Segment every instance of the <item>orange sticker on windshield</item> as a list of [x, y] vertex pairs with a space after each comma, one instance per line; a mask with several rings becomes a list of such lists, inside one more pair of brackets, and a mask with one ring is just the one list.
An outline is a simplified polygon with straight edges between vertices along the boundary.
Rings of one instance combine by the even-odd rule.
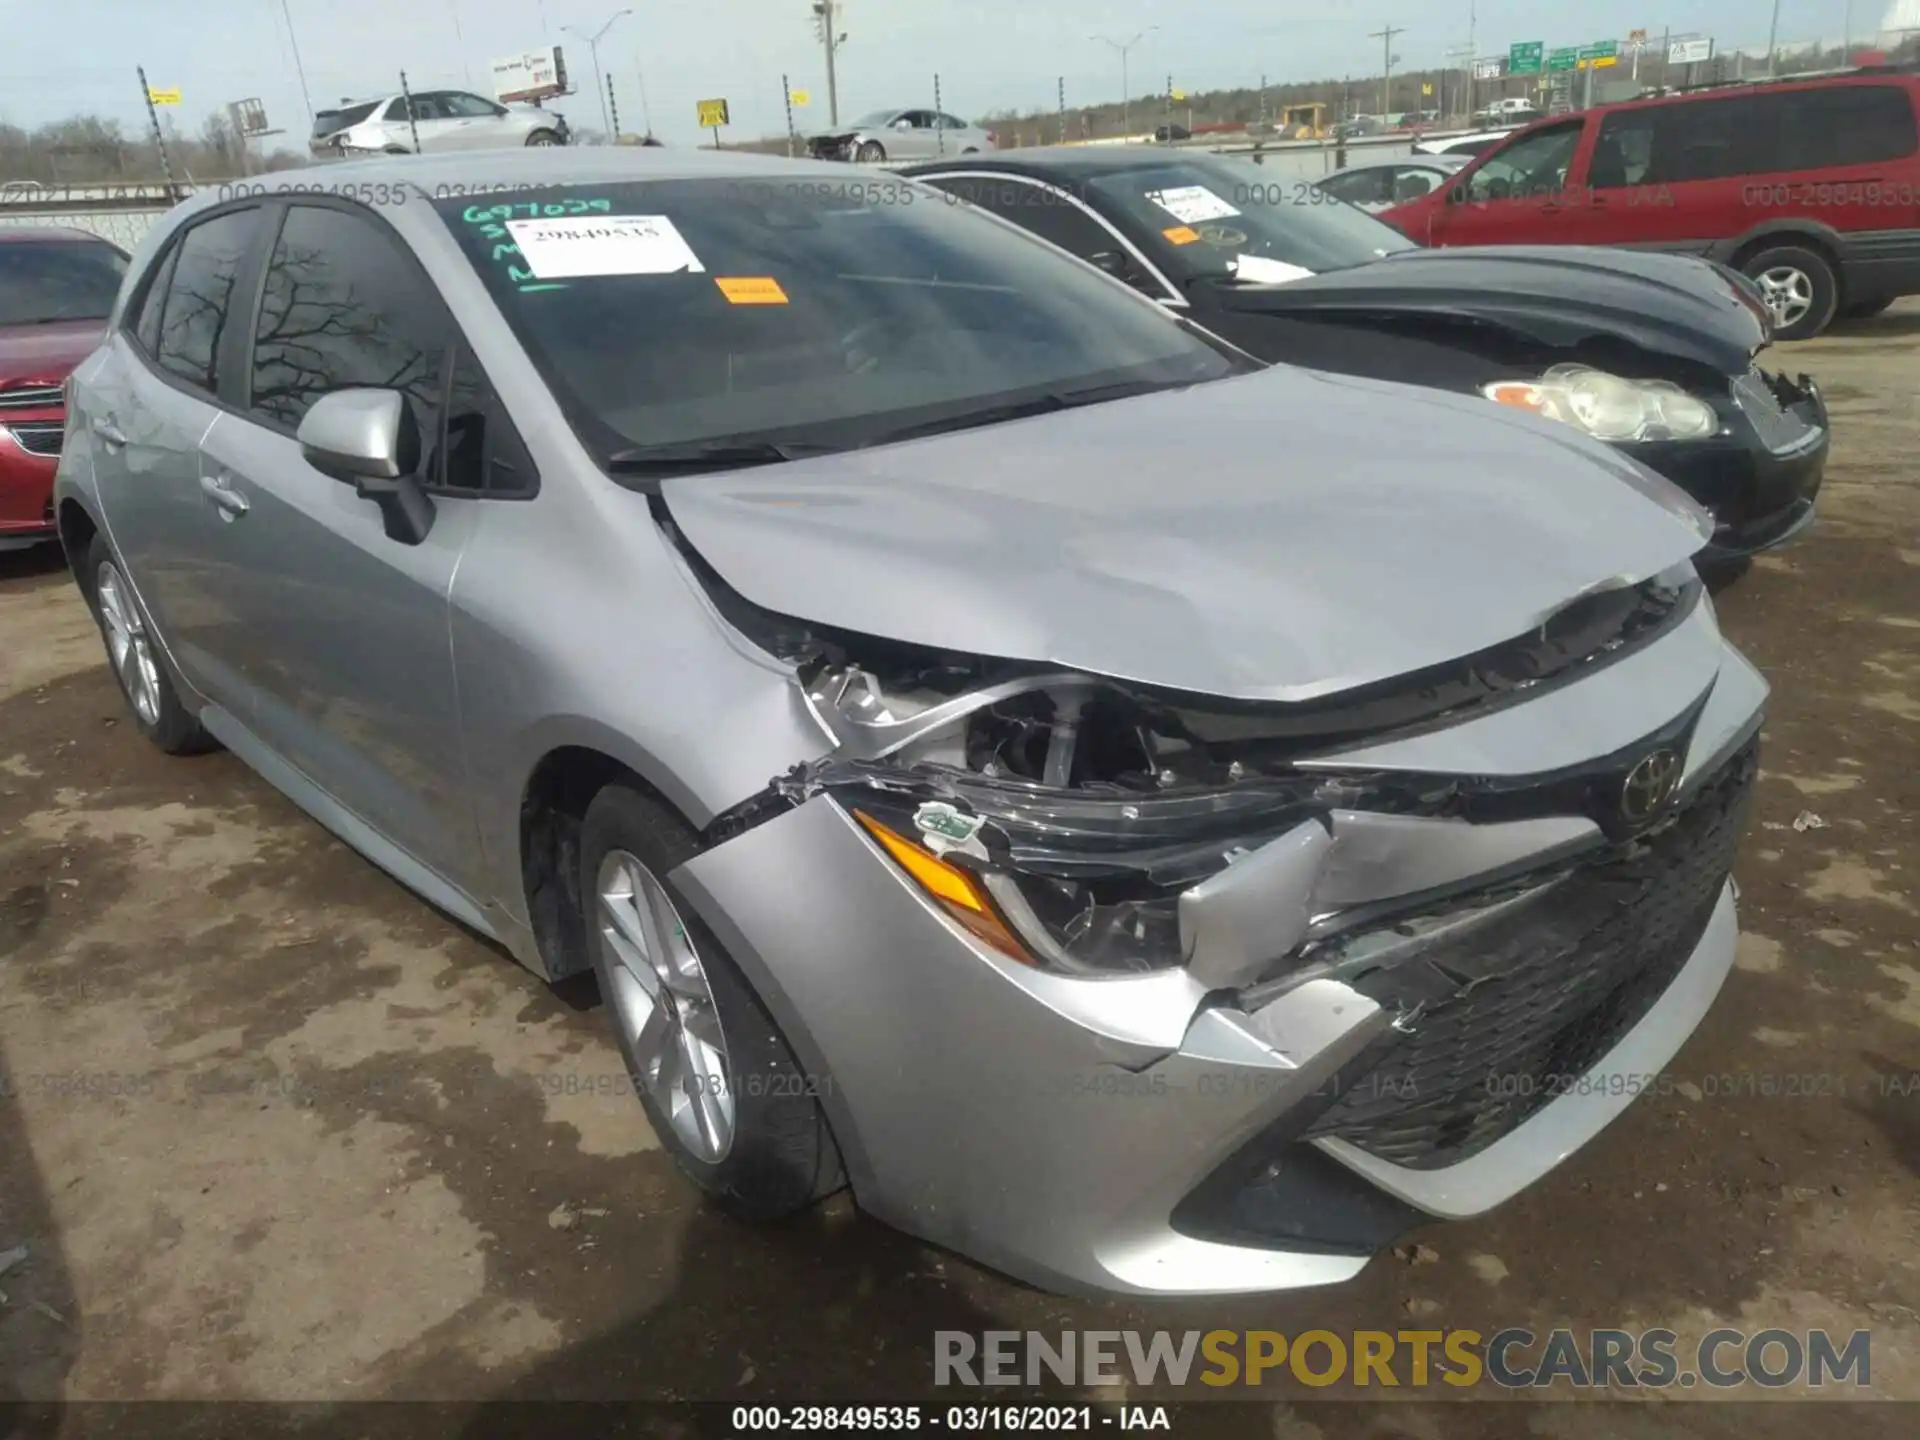
[[1201, 239], [1199, 232], [1185, 224], [1164, 229], [1162, 233], [1164, 238], [1175, 245], [1184, 245], [1197, 242]]
[[789, 303], [788, 297], [775, 279], [768, 277], [715, 277], [715, 283], [731, 304], [740, 305], [759, 305], [764, 304], [783, 305]]

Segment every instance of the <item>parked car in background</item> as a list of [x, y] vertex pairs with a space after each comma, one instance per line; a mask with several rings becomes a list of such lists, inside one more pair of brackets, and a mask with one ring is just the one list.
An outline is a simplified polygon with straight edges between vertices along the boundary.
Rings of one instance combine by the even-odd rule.
[[1383, 117], [1372, 115], [1356, 115], [1334, 125], [1331, 133], [1335, 139], [1349, 139], [1384, 133], [1387, 127]]
[[1542, 113], [1533, 100], [1523, 97], [1507, 97], [1492, 102], [1476, 111], [1473, 117], [1474, 122], [1490, 127], [1499, 126], [1514, 128], [1540, 118]]
[[1154, 132], [1155, 142], [1166, 144], [1192, 139], [1192, 132], [1185, 126], [1175, 123], [1159, 125]]
[[[339, 194], [188, 200], [149, 232], [102, 346], [79, 368], [57, 493], [61, 533], [139, 732], [174, 753], [220, 743], [393, 876], [549, 978], [592, 969], [638, 1107], [684, 1174], [739, 1217], [777, 1219], [846, 1184], [869, 1214], [1042, 1286], [1159, 1295], [1264, 1291], [1345, 1281], [1409, 1226], [1486, 1210], [1533, 1183], [1618, 1117], [1698, 1025], [1734, 962], [1737, 926], [1730, 872], [1755, 783], [1766, 682], [1720, 635], [1691, 564], [1706, 521], [1673, 487], [1577, 432], [1475, 399], [1256, 362], [1032, 238], [889, 175], [846, 186], [844, 168], [746, 155], [598, 148], [559, 155], [378, 160], [339, 169]], [[415, 203], [374, 206], [345, 197], [412, 186]]]
[[387, 153], [442, 153], [568, 144], [571, 135], [566, 120], [558, 113], [532, 106], [506, 106], [466, 91], [419, 91], [360, 102], [343, 102], [341, 107], [316, 113], [309, 148], [317, 157], [335, 159], [356, 154]]
[[1593, 248], [1433, 251], [1305, 181], [1283, 179], [1239, 156], [1055, 147], [908, 168], [904, 173], [1021, 226], [1097, 266], [1263, 359], [1456, 391], [1559, 419], [1675, 481], [1714, 515], [1703, 563], [1718, 564], [1782, 543], [1811, 522], [1829, 448], [1826, 407], [1814, 383], [1759, 370], [1756, 359], [1768, 340], [1768, 315], [1751, 286], [1728, 270], [1696, 259]]
[[916, 160], [982, 152], [995, 148], [996, 135], [949, 114], [929, 109], [897, 109], [872, 112], [843, 128], [815, 133], [807, 137], [808, 152], [815, 158], [874, 163], [887, 160]]
[[1513, 132], [1510, 127], [1415, 142], [1413, 150], [1416, 155], [1473, 157], [1490, 149]]
[[1349, 166], [1315, 183], [1320, 191], [1373, 214], [1412, 200], [1442, 185], [1466, 163], [1469, 157], [1453, 155], [1435, 156], [1405, 156], [1363, 162]]
[[0, 227], [0, 552], [57, 538], [53, 522], [52, 490], [65, 430], [65, 383], [74, 366], [99, 344], [127, 267], [126, 253], [89, 232], [65, 228]]
[[1619, 245], [1705, 256], [1738, 269], [1762, 287], [1778, 338], [1797, 341], [1821, 333], [1835, 317], [1868, 315], [1920, 289], [1920, 127], [1915, 124], [1920, 75], [1895, 70], [1863, 70], [1807, 80], [1730, 86], [1596, 108], [1581, 115], [1538, 122], [1491, 149], [1446, 188], [1388, 212], [1385, 217], [1421, 243], [1432, 245]]

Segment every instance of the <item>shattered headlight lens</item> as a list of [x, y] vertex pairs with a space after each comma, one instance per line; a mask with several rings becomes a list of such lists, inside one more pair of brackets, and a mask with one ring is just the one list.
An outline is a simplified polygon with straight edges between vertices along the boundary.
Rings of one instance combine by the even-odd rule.
[[830, 787], [862, 827], [946, 914], [984, 943], [1036, 969], [1087, 977], [1132, 975], [1185, 964], [1179, 913], [1180, 894], [1320, 809], [1312, 797], [1322, 782], [1308, 777], [1184, 795], [1094, 795], [968, 775], [942, 775], [937, 797], [913, 776], [900, 772], [888, 780], [869, 773], [858, 783]]
[[1668, 381], [1626, 379], [1582, 365], [1569, 364], [1552, 366], [1538, 381], [1498, 381], [1481, 387], [1482, 395], [1496, 402], [1567, 423], [1598, 439], [1613, 443], [1707, 438], [1717, 433], [1721, 422], [1713, 407]]

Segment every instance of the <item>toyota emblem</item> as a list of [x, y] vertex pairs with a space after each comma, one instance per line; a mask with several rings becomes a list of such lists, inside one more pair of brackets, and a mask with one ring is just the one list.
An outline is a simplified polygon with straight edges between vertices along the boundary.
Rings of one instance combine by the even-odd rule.
[[1673, 749], [1663, 748], [1648, 753], [1629, 772], [1622, 786], [1620, 805], [1621, 816], [1631, 825], [1642, 825], [1651, 820], [1672, 797], [1677, 787], [1681, 769], [1681, 757]]

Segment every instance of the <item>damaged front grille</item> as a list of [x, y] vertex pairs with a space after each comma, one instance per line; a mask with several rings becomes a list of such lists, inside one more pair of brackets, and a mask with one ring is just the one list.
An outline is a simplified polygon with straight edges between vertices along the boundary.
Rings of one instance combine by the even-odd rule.
[[[1498, 909], [1485, 924], [1450, 933], [1412, 960], [1350, 981], [1402, 1020], [1342, 1078], [1340, 1097], [1305, 1131], [1309, 1137], [1338, 1137], [1383, 1160], [1415, 1169], [1441, 1168], [1468, 1159], [1512, 1131], [1554, 1098], [1571, 1090], [1657, 1001], [1693, 953], [1730, 872], [1757, 774], [1757, 739], [1738, 752], [1661, 828], [1619, 847], [1541, 887], [1529, 900]], [[1486, 902], [1479, 896], [1461, 903], [1463, 910]]]
[[1792, 407], [1804, 400], [1804, 396], [1794, 396], [1790, 384], [1782, 377], [1770, 377], [1756, 365], [1734, 380], [1732, 387], [1735, 401], [1753, 426], [1762, 443], [1772, 453], [1785, 453], [1801, 448], [1816, 432], [1816, 428], [1799, 415]]

